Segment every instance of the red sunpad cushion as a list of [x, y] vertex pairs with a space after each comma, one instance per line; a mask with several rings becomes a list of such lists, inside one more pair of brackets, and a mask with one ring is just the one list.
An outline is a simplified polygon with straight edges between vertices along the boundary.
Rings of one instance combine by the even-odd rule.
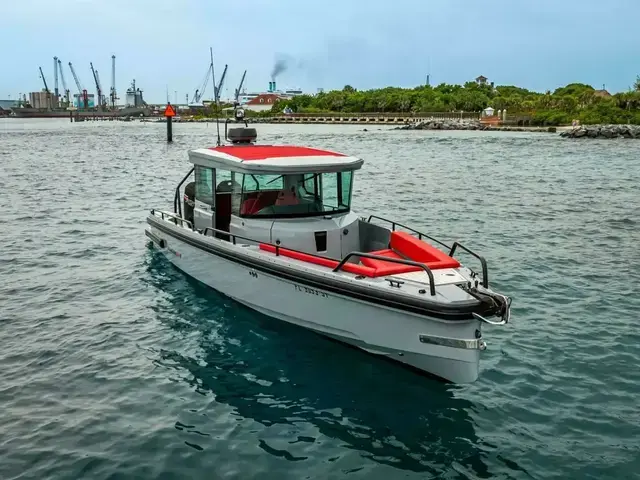
[[425, 242], [405, 232], [393, 231], [391, 236], [390, 246], [407, 257], [414, 261], [426, 264], [431, 269], [456, 268], [460, 267], [460, 263], [455, 259], [449, 256], [445, 253]]
[[[376, 269], [376, 276], [392, 275], [423, 270], [419, 267], [392, 262], [388, 262], [381, 260], [362, 257], [360, 262], [364, 265]], [[392, 250], [388, 249], [370, 252], [372, 254], [392, 258], [399, 259], [403, 258]]]

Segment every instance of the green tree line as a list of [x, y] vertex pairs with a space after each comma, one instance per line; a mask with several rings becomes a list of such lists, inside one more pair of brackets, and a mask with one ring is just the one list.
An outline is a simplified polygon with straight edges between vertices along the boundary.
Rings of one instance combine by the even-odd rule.
[[295, 113], [325, 113], [342, 112], [346, 114], [373, 112], [404, 113], [427, 113], [459, 111], [478, 112], [488, 107], [507, 111], [508, 115], [526, 115], [531, 117], [531, 123], [535, 125], [554, 125], [569, 124], [575, 119], [584, 124], [605, 123], [627, 123], [640, 124], [640, 75], [628, 92], [611, 95], [585, 84], [573, 83], [555, 90], [541, 93], [514, 86], [495, 86], [470, 82], [460, 85], [441, 84], [436, 86], [421, 86], [411, 89], [391, 87], [362, 91], [347, 85], [342, 89], [310, 95], [302, 95], [276, 102], [268, 115], [279, 114], [287, 107]]

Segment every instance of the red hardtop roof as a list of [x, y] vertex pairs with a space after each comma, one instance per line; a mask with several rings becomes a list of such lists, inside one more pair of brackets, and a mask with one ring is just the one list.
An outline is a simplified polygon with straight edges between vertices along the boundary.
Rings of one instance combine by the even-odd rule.
[[229, 155], [244, 161], [256, 161], [274, 158], [323, 156], [338, 157], [345, 157], [346, 155], [339, 153], [307, 147], [295, 146], [255, 145], [235, 145], [229, 146], [210, 147], [211, 150]]

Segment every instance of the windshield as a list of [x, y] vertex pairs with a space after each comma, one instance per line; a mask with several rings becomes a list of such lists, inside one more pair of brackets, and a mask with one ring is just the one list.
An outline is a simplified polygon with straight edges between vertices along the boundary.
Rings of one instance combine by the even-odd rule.
[[243, 179], [242, 198], [240, 210], [240, 216], [247, 217], [298, 217], [320, 215], [331, 213], [347, 213], [350, 209], [352, 182], [352, 171], [342, 172], [276, 175], [255, 175], [245, 174]]

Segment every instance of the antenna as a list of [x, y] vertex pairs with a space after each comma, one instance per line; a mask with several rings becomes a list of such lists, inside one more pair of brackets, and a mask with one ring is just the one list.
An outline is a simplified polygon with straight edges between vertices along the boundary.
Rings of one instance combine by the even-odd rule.
[[216, 112], [215, 120], [216, 118], [217, 138], [217, 146], [221, 145], [219, 118], [218, 119], [219, 113], [218, 111], [219, 107], [219, 103], [217, 100], [217, 95], [215, 95], [215, 91], [216, 87], [215, 82], [215, 75], [213, 59], [212, 47], [210, 47], [211, 64], [212, 80], [213, 87], [214, 91], [214, 95]]

